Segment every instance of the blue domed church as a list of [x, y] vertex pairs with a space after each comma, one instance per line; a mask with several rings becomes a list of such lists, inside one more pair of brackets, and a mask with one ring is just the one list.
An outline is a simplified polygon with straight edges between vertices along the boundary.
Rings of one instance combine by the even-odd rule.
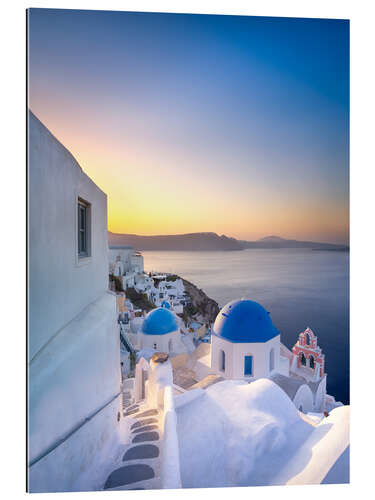
[[233, 379], [246, 379], [253, 380], [264, 377], [268, 377], [279, 371], [280, 353], [280, 334], [273, 324], [269, 312], [258, 303], [248, 299], [230, 301], [219, 313], [213, 326], [211, 352], [211, 368], [217, 373], [226, 378]]
[[158, 307], [147, 314], [143, 322], [141, 332], [141, 349], [149, 348], [168, 353], [174, 352], [177, 341], [178, 343], [179, 328], [175, 314], [171, 310], [166, 307]]

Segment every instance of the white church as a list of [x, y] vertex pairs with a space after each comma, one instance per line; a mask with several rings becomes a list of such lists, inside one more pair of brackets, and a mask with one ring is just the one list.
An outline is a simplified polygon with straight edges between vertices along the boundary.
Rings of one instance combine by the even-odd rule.
[[127, 325], [121, 325], [121, 333], [126, 337], [126, 341], [138, 352], [138, 356], [142, 356], [149, 359], [155, 352], [164, 352], [172, 356], [194, 351], [195, 347], [191, 337], [183, 333], [183, 321], [172, 308], [169, 302], [163, 301], [160, 307], [155, 308], [142, 317], [135, 317], [131, 319]]
[[211, 368], [226, 378], [235, 379], [245, 378], [251, 380], [263, 377], [267, 377], [280, 371], [280, 335], [274, 326], [268, 312], [258, 303], [245, 299], [229, 302], [219, 313], [213, 327], [211, 358]]
[[180, 341], [180, 329], [175, 314], [170, 311], [168, 307], [159, 307], [149, 312], [146, 316], [143, 322], [141, 332], [140, 331], [142, 349], [148, 348], [158, 351], [165, 352], [169, 354], [175, 352], [177, 345]]
[[[299, 410], [305, 413], [330, 409], [336, 404], [333, 397], [326, 394], [326, 375], [324, 371], [324, 357], [317, 343], [317, 338], [309, 328], [301, 334], [292, 352], [281, 343], [280, 334], [273, 324], [270, 314], [257, 302], [245, 298], [229, 302], [219, 313], [213, 326], [211, 345], [205, 353], [195, 361], [194, 368], [197, 379], [201, 380], [207, 376], [215, 374], [225, 379], [240, 380], [251, 382], [261, 378], [268, 378], [281, 387], [287, 394]], [[312, 360], [308, 366], [300, 361], [307, 358]], [[302, 343], [307, 335], [309, 339], [310, 344]]]

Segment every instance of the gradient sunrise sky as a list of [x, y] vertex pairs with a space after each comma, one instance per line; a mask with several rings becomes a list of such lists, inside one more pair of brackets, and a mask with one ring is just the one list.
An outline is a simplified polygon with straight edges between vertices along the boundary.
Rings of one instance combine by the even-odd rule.
[[29, 13], [29, 106], [50, 131], [70, 150], [85, 171], [108, 195], [109, 231], [142, 234], [168, 234], [208, 231], [244, 239], [254, 239], [272, 234], [290, 238], [348, 243], [349, 219], [349, 21], [339, 20], [303, 19], [32, 9]]

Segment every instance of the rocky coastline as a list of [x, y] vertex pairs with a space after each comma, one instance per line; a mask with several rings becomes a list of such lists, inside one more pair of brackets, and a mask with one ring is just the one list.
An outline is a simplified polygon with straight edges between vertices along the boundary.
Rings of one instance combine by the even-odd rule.
[[192, 283], [181, 277], [184, 285], [186, 294], [189, 299], [189, 304], [184, 309], [184, 313], [186, 312], [187, 316], [191, 319], [207, 325], [211, 324], [215, 321], [216, 317], [220, 310], [217, 302], [211, 298], [207, 296], [205, 292]]

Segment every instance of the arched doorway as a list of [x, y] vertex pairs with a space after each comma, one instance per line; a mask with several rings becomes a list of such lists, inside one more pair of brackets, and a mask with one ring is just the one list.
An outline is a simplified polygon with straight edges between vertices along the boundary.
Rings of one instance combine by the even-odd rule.
[[301, 354], [300, 361], [301, 365], [306, 366], [306, 358], [303, 352]]
[[314, 358], [311, 354], [309, 361], [310, 367], [311, 368], [313, 369], [315, 367], [315, 363]]
[[248, 355], [244, 356], [244, 375], [247, 376], [252, 376], [253, 374], [253, 356], [251, 355]]
[[172, 340], [170, 339], [168, 342], [168, 351], [169, 353], [172, 352], [173, 348]]

